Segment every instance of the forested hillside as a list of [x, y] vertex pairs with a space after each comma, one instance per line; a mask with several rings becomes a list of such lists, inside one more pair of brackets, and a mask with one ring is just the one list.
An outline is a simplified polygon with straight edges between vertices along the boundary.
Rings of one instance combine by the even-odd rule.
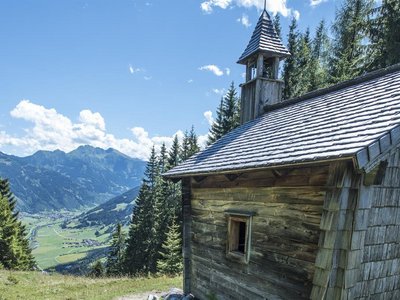
[[139, 192], [139, 186], [132, 189], [103, 203], [88, 211], [82, 214], [76, 218], [79, 222], [79, 227], [84, 226], [103, 225], [107, 226], [119, 222], [126, 225], [130, 222], [131, 215], [134, 207], [136, 198]]

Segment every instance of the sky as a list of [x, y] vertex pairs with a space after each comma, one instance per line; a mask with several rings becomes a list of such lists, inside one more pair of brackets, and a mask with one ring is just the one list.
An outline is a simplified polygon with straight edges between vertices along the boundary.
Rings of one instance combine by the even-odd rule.
[[[263, 0], [60, 0], [3, 0], [0, 4], [0, 152], [24, 157], [40, 150], [53, 150], [58, 149], [68, 152], [83, 144], [87, 144], [105, 149], [112, 147], [132, 157], [146, 159], [152, 146], [159, 147], [163, 143], [170, 147], [174, 134], [180, 136], [193, 125], [199, 137], [199, 142], [204, 146], [210, 125], [221, 97], [232, 81], [238, 86], [243, 80], [244, 66], [235, 63], [247, 45], [264, 4]], [[267, 0], [267, 10], [271, 15], [280, 14], [285, 44], [289, 20], [297, 17], [301, 31], [310, 26], [312, 32], [322, 18], [331, 24], [340, 0]]]

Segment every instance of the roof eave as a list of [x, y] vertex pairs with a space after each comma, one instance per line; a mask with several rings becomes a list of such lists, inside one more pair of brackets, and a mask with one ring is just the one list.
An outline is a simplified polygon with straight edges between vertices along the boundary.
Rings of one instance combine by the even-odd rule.
[[313, 165], [333, 162], [336, 161], [342, 161], [344, 160], [353, 161], [355, 157], [354, 155], [345, 155], [347, 156], [333, 157], [329, 157], [323, 158], [316, 160], [307, 160], [295, 162], [278, 164], [273, 164], [255, 167], [239, 168], [233, 169], [219, 170], [204, 172], [179, 173], [171, 174], [165, 173], [161, 175], [168, 179], [178, 179], [190, 177], [201, 176], [219, 175], [240, 173], [264, 170], [280, 168], [285, 168], [298, 166]]
[[355, 156], [356, 168], [367, 173], [381, 160], [382, 156], [389, 152], [393, 147], [397, 146], [400, 142], [400, 125], [397, 125], [388, 132], [384, 134], [369, 145], [358, 151]]

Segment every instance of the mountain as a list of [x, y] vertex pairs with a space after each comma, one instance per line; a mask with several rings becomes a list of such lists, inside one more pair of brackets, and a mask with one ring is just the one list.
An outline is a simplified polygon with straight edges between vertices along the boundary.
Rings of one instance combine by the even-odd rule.
[[121, 194], [136, 186], [140, 185], [146, 163], [142, 160], [131, 158], [111, 148], [106, 150], [89, 146], [82, 146], [69, 153], [58, 151], [39, 151], [28, 157], [19, 157], [5, 154], [0, 152], [0, 177], [9, 179], [12, 190], [18, 199], [18, 210], [34, 213], [46, 210], [57, 210], [62, 209], [73, 210], [85, 206], [91, 206], [102, 203], [110, 198]]
[[103, 225], [107, 226], [119, 222], [123, 224], [129, 223], [132, 212], [134, 206], [135, 200], [138, 195], [140, 187], [138, 186], [126, 192], [107, 201], [84, 213], [77, 217], [80, 224], [79, 226], [82, 227], [96, 225]]

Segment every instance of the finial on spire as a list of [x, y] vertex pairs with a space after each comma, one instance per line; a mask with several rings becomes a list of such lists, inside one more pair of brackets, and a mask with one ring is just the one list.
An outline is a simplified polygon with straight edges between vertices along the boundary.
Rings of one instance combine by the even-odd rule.
[[264, 0], [264, 12], [266, 10], [266, 6], [267, 0]]

